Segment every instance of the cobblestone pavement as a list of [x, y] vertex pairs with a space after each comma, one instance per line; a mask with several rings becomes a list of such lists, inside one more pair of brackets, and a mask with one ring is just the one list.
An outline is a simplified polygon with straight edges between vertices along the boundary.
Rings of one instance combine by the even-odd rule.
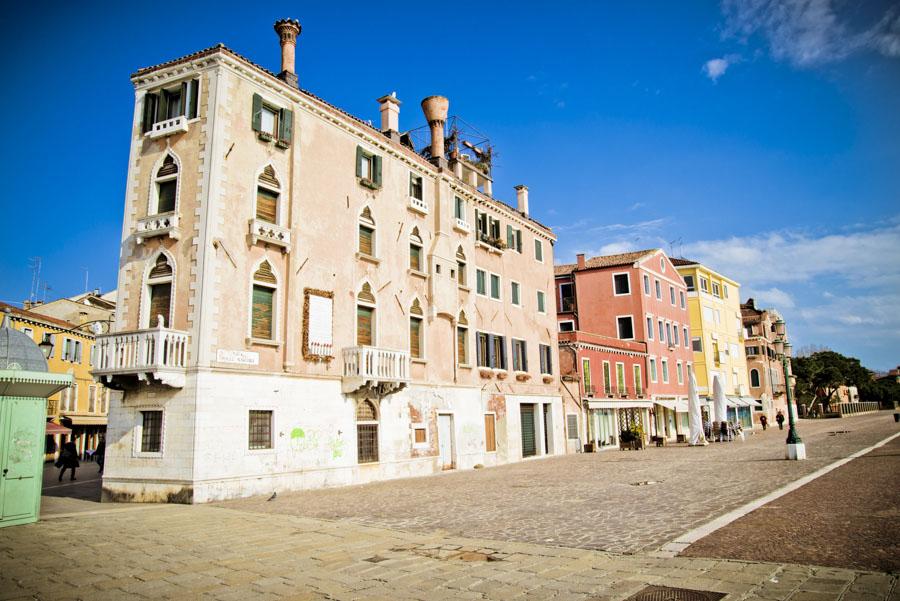
[[685, 556], [768, 560], [900, 572], [900, 438], [851, 462], [756, 510], [694, 543], [683, 552]]
[[0, 599], [29, 600], [216, 599], [221, 601], [255, 599], [336, 600], [405, 600], [484, 599], [620, 601], [651, 583], [729, 593], [725, 601], [775, 599], [798, 601], [898, 601], [897, 576], [791, 565], [688, 558], [656, 558], [434, 534], [393, 531], [346, 522], [333, 522], [292, 516], [255, 513], [211, 506], [147, 505], [128, 511], [117, 509], [46, 519], [37, 524], [0, 529]]
[[806, 420], [798, 424], [810, 458], [805, 461], [785, 461], [785, 432], [774, 429], [748, 436], [745, 442], [721, 443], [702, 448], [672, 446], [636, 452], [609, 452], [542, 459], [488, 469], [332, 489], [281, 493], [275, 501], [267, 502], [264, 497], [222, 503], [229, 508], [330, 519], [418, 532], [444, 532], [455, 535], [619, 552], [651, 551], [689, 530], [837, 460], [875, 443], [898, 431], [890, 412], [884, 412], [836, 420]]

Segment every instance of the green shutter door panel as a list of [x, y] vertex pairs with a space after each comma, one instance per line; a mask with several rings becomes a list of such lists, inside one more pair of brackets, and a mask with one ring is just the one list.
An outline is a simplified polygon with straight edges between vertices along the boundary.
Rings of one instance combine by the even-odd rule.
[[188, 84], [189, 88], [188, 90], [189, 94], [188, 98], [186, 115], [190, 119], [196, 118], [198, 114], [198, 104], [199, 100], [198, 96], [199, 92], [199, 79], [193, 79]]
[[253, 94], [252, 101], [252, 129], [256, 131], [261, 131], [262, 97], [258, 94]]
[[149, 132], [155, 122], [157, 110], [158, 96], [155, 94], [147, 93], [144, 98], [142, 128], [142, 133]]
[[283, 141], [292, 142], [293, 117], [293, 112], [289, 110], [283, 109], [281, 112], [281, 117], [279, 121], [279, 139]]
[[45, 399], [29, 398], [4, 398], [0, 423], [0, 468], [0, 526], [36, 521], [39, 504], [42, 472], [46, 403]]
[[374, 170], [374, 174], [373, 179], [374, 183], [380, 186], [382, 183], [382, 157], [377, 155], [373, 157]]
[[534, 431], [534, 405], [520, 404], [522, 450], [523, 457], [536, 456], [536, 449]]
[[357, 145], [356, 152], [356, 177], [362, 177], [362, 172], [361, 165], [364, 154], [363, 148]]

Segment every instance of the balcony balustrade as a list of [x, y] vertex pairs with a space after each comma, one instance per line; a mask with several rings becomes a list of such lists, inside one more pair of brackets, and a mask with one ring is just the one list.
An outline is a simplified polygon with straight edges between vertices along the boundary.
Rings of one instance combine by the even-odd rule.
[[252, 218], [249, 222], [249, 230], [253, 244], [260, 242], [281, 247], [284, 252], [290, 252], [291, 246], [291, 233], [290, 229], [273, 223]]
[[183, 115], [179, 116], [154, 123], [151, 129], [147, 134], [154, 139], [171, 135], [176, 133], [188, 131], [188, 119]]
[[428, 205], [424, 200], [411, 196], [409, 198], [409, 207], [413, 210], [423, 214], [428, 214]]
[[174, 388], [183, 388], [185, 381], [189, 337], [189, 333], [159, 326], [155, 328], [98, 335], [95, 344], [95, 366], [92, 373], [95, 378], [114, 388], [127, 387], [136, 380], [155, 383]]
[[174, 212], [169, 212], [149, 216], [139, 220], [137, 225], [136, 240], [137, 244], [141, 244], [144, 240], [159, 236], [167, 236], [174, 239], [180, 239], [179, 220], [178, 213]]
[[343, 368], [342, 389], [344, 393], [351, 393], [361, 391], [380, 396], [400, 390], [410, 383], [410, 356], [409, 352], [366, 346], [343, 348]]

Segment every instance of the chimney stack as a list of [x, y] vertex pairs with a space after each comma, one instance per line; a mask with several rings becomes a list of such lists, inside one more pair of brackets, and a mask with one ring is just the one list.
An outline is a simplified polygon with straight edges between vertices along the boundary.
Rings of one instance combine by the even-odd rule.
[[278, 78], [295, 87], [299, 87], [298, 77], [295, 70], [295, 55], [296, 41], [301, 31], [301, 27], [299, 21], [295, 19], [282, 19], [275, 22], [274, 29], [279, 36], [281, 49], [281, 71], [278, 75]]
[[421, 103], [422, 108], [426, 119], [430, 127], [431, 135], [431, 161], [436, 165], [442, 167], [446, 166], [444, 139], [444, 125], [447, 117], [449, 106], [449, 100], [445, 97], [437, 95], [425, 98]]
[[578, 270], [579, 269], [584, 269], [585, 267], [585, 255], [582, 253], [580, 253], [576, 255], [576, 261]]
[[396, 92], [393, 92], [376, 100], [380, 103], [381, 125], [381, 131], [392, 139], [399, 140], [399, 114], [401, 101], [396, 98]]
[[518, 185], [513, 188], [516, 190], [517, 206], [518, 211], [526, 216], [529, 214], [528, 195], [528, 187], [524, 185]]

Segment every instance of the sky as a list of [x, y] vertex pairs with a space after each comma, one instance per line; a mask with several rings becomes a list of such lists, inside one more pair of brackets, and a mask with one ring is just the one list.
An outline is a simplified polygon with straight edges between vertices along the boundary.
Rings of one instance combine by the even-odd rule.
[[[494, 196], [514, 204], [516, 183], [529, 185], [531, 214], [557, 232], [556, 261], [654, 247], [705, 263], [742, 284], [742, 296], [782, 311], [795, 347], [822, 346], [859, 358], [870, 369], [886, 370], [900, 361], [900, 3], [827, 0], [726, 0], [722, 2], [495, 2], [457, 5], [399, 1], [377, 6], [369, 2], [268, 2], [257, 5], [225, 1], [188, 3], [171, 12], [123, 2], [19, 2], [0, 23], [0, 59], [7, 81], [0, 105], [6, 142], [1, 147], [3, 233], [0, 239], [0, 300], [10, 302], [55, 297], [115, 288], [134, 93], [128, 76], [137, 69], [181, 56], [220, 42], [276, 72], [281, 58], [272, 23], [283, 16], [301, 20], [296, 62], [301, 86], [359, 117], [379, 123], [377, 98], [394, 90], [401, 101], [400, 129], [424, 126], [419, 100], [434, 93], [449, 97], [451, 111], [489, 136], [496, 150]], [[32, 258], [40, 256], [41, 270], [36, 286]]]

